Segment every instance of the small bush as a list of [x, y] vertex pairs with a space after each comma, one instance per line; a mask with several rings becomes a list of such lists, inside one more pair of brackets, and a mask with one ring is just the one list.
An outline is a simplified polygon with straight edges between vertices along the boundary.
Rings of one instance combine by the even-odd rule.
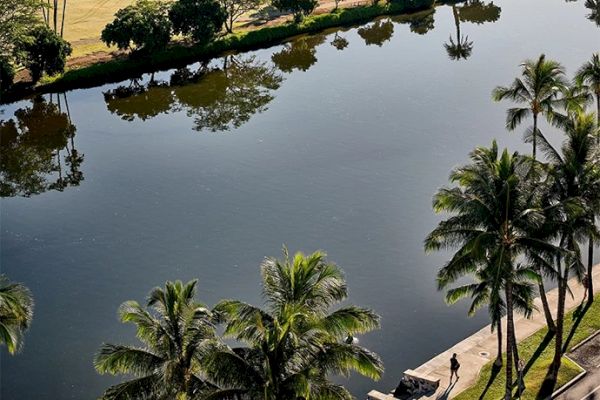
[[135, 50], [141, 51], [146, 53], [164, 49], [170, 41], [171, 35], [171, 23], [168, 17], [166, 6], [162, 3], [156, 1], [140, 0], [134, 4], [119, 10], [115, 15], [114, 21], [106, 25], [101, 34], [102, 41], [109, 46], [115, 44], [120, 50], [132, 49], [131, 45], [135, 45]]
[[169, 12], [169, 17], [173, 25], [175, 33], [191, 37], [196, 43], [203, 44], [210, 42], [221, 29], [227, 18], [227, 13], [216, 0], [177, 0], [172, 6]]
[[13, 83], [15, 72], [13, 67], [9, 60], [5, 58], [0, 58], [0, 92], [2, 92], [9, 88]]
[[28, 68], [31, 73], [33, 82], [38, 82], [44, 72], [51, 76], [64, 71], [67, 56], [71, 55], [72, 49], [70, 44], [56, 34], [55, 32], [45, 25], [39, 25], [32, 28], [24, 41], [18, 44], [17, 54], [19, 55], [19, 61]]

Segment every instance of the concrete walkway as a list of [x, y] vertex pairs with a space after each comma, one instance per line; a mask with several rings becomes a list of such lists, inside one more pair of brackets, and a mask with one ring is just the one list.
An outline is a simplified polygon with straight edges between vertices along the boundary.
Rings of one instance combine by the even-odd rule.
[[[440, 379], [440, 385], [437, 391], [429, 396], [423, 396], [418, 399], [422, 400], [435, 399], [439, 400], [452, 398], [475, 383], [483, 366], [489, 362], [495, 360], [497, 351], [497, 335], [491, 332], [491, 327], [488, 325], [444, 352], [439, 354], [424, 364], [413, 370], [427, 378]], [[541, 302], [538, 297], [534, 302], [538, 309], [529, 319], [519, 316], [515, 316], [515, 328], [518, 343], [547, 325], [546, 324]], [[584, 288], [573, 278], [568, 282], [574, 297], [567, 295], [566, 308], [568, 312], [580, 305], [584, 294]], [[455, 352], [461, 365], [459, 372], [460, 379], [451, 385], [449, 384], [450, 372], [449, 368], [451, 355]], [[554, 316], [559, 292], [555, 289], [547, 292], [548, 300]], [[600, 265], [594, 268], [593, 279], [594, 289], [597, 294], [600, 290]], [[506, 334], [506, 322], [504, 318], [503, 323], [503, 333]], [[377, 397], [370, 396], [374, 398], [394, 399], [392, 396]]]

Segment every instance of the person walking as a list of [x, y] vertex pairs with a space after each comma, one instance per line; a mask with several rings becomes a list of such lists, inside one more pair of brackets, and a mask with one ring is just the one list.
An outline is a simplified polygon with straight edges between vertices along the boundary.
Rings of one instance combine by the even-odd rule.
[[455, 352], [450, 360], [450, 367], [451, 371], [450, 382], [452, 382], [453, 377], [456, 376], [456, 380], [459, 380], [458, 371], [460, 367], [460, 364], [457, 359], [457, 355]]

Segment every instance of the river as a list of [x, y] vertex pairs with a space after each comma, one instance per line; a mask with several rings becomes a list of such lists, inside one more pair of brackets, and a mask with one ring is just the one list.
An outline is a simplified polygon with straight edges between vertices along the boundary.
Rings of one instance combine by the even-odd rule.
[[[449, 308], [436, 288], [434, 276], [448, 254], [425, 255], [422, 241], [439, 219], [430, 209], [434, 191], [446, 183], [450, 169], [466, 161], [468, 152], [497, 138], [501, 145], [529, 153], [521, 138], [525, 125], [509, 135], [503, 127], [507, 103], [492, 103], [490, 93], [496, 85], [509, 83], [518, 73], [521, 61], [544, 53], [566, 66], [569, 76], [600, 47], [600, 30], [583, 1], [539, 0], [469, 1], [412, 16], [384, 18], [361, 26], [329, 31], [266, 49], [221, 58], [120, 83], [49, 95], [0, 107], [2, 133], [1, 192], [1, 272], [29, 286], [36, 299], [35, 317], [22, 353], [12, 357], [2, 350], [0, 397], [5, 400], [93, 399], [119, 378], [97, 375], [91, 361], [102, 342], [136, 343], [133, 327], [119, 323], [116, 312], [120, 302], [131, 299], [142, 301], [150, 289], [169, 280], [199, 278], [199, 298], [209, 306], [226, 297], [261, 305], [259, 265], [264, 256], [280, 256], [283, 243], [292, 251], [324, 249], [346, 272], [352, 303], [372, 308], [382, 315], [382, 329], [360, 338], [361, 343], [382, 355], [387, 371], [379, 383], [356, 377], [340, 380], [360, 399], [370, 389], [388, 390], [396, 385], [402, 371], [417, 366], [488, 323], [485, 311], [470, 319], [466, 315], [466, 302]], [[556, 141], [559, 134], [543, 124], [544, 132]]]

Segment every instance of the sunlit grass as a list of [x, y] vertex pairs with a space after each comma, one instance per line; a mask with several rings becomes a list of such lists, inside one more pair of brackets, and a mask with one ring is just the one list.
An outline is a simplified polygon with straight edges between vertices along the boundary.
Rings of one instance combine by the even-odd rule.
[[[526, 388], [521, 397], [525, 400], [532, 400], [536, 399], [552, 361], [554, 350], [554, 338], [547, 335], [548, 331], [545, 327], [519, 344], [519, 355], [527, 363], [525, 379]], [[569, 349], [581, 342], [592, 334], [600, 329], [600, 300], [596, 300], [587, 310], [582, 318], [578, 320], [579, 309], [567, 313], [565, 320], [565, 338], [568, 342]], [[483, 368], [475, 385], [456, 396], [456, 400], [486, 399], [495, 400], [501, 399], [504, 395], [505, 373], [504, 368], [494, 375], [493, 362], [490, 362]], [[564, 356], [563, 358], [556, 388], [560, 387], [582, 372], [581, 368]], [[575, 331], [572, 331], [575, 324], [577, 324]]]

